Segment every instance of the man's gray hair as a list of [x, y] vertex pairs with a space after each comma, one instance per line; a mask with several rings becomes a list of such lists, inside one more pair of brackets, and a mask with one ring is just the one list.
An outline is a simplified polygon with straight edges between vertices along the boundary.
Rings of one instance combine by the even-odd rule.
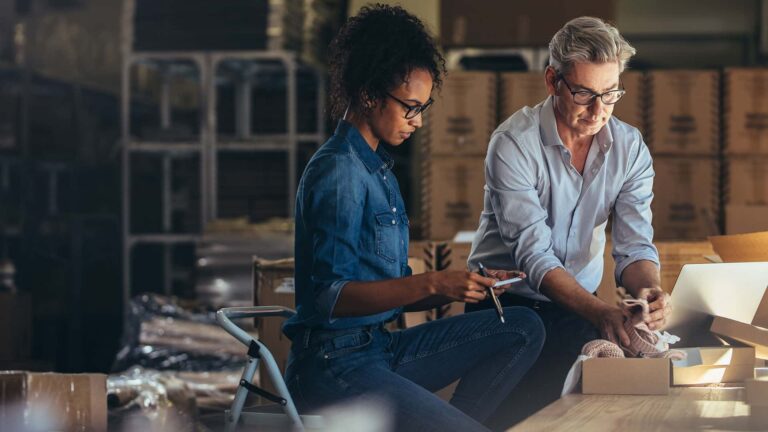
[[567, 74], [575, 63], [597, 63], [618, 62], [620, 71], [623, 72], [628, 61], [636, 52], [635, 48], [630, 45], [620, 34], [618, 29], [599, 18], [584, 16], [572, 20], [565, 24], [553, 37], [549, 44], [549, 51], [550, 57], [549, 64], [562, 74]]

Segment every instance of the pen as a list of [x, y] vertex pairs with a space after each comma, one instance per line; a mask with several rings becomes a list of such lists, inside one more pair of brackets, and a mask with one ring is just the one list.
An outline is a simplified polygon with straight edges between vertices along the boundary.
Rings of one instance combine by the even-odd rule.
[[[489, 294], [493, 301], [498, 315], [501, 322], [505, 323], [502, 307], [492, 287], [487, 287]], [[489, 277], [488, 276], [482, 263], [478, 263], [478, 272], [481, 276], [485, 277]]]

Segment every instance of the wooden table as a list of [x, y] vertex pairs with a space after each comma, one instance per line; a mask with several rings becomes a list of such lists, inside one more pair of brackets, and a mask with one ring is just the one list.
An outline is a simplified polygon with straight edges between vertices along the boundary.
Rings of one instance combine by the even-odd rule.
[[530, 431], [563, 432], [586, 431], [683, 431], [696, 430], [719, 431], [735, 431], [756, 430], [750, 427], [749, 406], [744, 403], [744, 389], [740, 387], [673, 387], [668, 396], [637, 396], [572, 394], [558, 400], [543, 409], [508, 431], [509, 432]]

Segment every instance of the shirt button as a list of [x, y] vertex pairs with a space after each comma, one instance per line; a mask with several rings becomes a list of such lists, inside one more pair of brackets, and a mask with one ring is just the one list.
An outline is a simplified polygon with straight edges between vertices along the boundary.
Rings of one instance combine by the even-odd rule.
[[394, 226], [396, 223], [396, 222], [393, 218], [392, 223]]
[[392, 210], [395, 214], [397, 211], [396, 207], [393, 207]]
[[385, 180], [388, 178], [385, 176], [383, 176], [383, 179]]

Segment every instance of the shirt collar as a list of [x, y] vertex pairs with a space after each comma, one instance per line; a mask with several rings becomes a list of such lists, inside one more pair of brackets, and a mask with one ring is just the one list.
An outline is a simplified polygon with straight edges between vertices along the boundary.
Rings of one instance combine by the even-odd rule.
[[391, 170], [394, 165], [394, 159], [388, 154], [380, 142], [375, 153], [362, 136], [357, 128], [350, 123], [342, 119], [338, 123], [335, 134], [349, 142], [353, 151], [357, 154], [368, 170], [371, 173], [387, 169]]
[[[540, 116], [540, 131], [544, 147], [556, 145], [564, 146], [558, 132], [555, 118], [553, 97], [549, 96], [541, 107]], [[609, 121], [595, 136], [601, 152], [606, 153], [612, 147], [613, 138]]]

